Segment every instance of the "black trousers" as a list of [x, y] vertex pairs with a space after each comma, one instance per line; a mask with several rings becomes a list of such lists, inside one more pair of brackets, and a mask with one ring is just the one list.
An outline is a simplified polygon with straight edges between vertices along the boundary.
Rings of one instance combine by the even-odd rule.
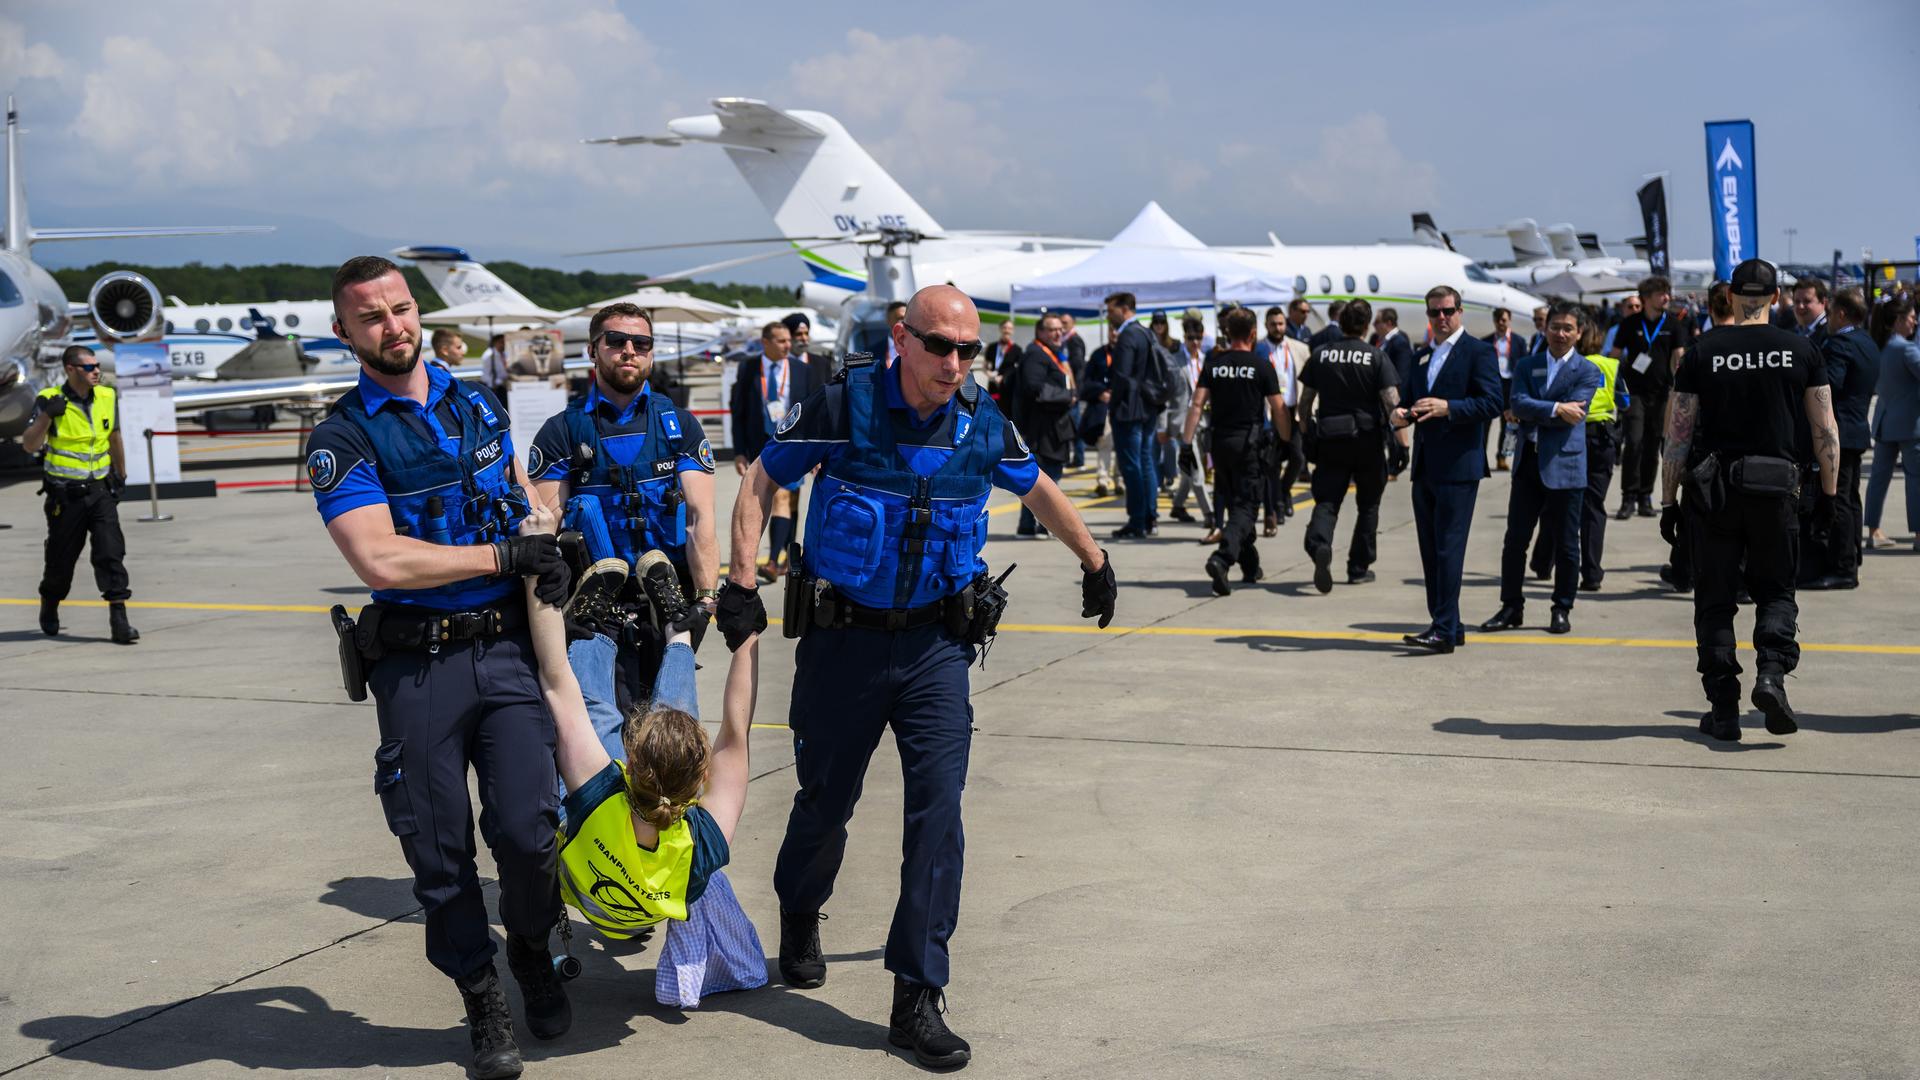
[[1737, 592], [1743, 580], [1755, 606], [1754, 642], [1759, 673], [1785, 674], [1796, 669], [1799, 657], [1795, 584], [1799, 537], [1793, 499], [1750, 495], [1728, 488], [1722, 509], [1709, 515], [1689, 496], [1682, 496], [1692, 547], [1697, 665], [1708, 700], [1717, 703], [1737, 703], [1740, 691], [1734, 622]]
[[426, 953], [432, 965], [456, 981], [490, 964], [495, 953], [478, 874], [468, 782], [469, 764], [477, 776], [481, 802], [480, 833], [492, 852], [499, 873], [501, 923], [507, 931], [538, 939], [548, 934], [560, 911], [556, 871], [555, 724], [540, 695], [532, 641], [523, 633], [492, 640], [449, 644], [436, 653], [399, 651], [377, 660], [368, 676], [377, 708], [380, 742], [375, 754], [375, 785], [390, 831], [398, 838], [414, 878], [414, 895], [424, 908]]
[[[1605, 503], [1613, 478], [1617, 447], [1613, 423], [1590, 423], [1586, 427], [1587, 457], [1587, 483], [1580, 513], [1579, 566], [1581, 579], [1597, 584], [1604, 579], [1603, 561], [1606, 530], [1609, 517]], [[1552, 557], [1559, 539], [1557, 520], [1549, 516], [1542, 518], [1539, 537], [1534, 546], [1529, 566], [1536, 574], [1548, 572], [1552, 565]]]
[[50, 479], [44, 506], [48, 527], [43, 578], [38, 588], [41, 598], [58, 602], [67, 599], [80, 552], [91, 540], [91, 559], [95, 581], [104, 600], [121, 603], [130, 597], [129, 578], [124, 564], [125, 542], [117, 515], [117, 500], [110, 493], [104, 480], [56, 487]]
[[1632, 393], [1623, 426], [1623, 444], [1621, 452], [1621, 486], [1623, 501], [1634, 501], [1652, 494], [1657, 476], [1664, 436], [1664, 422], [1668, 393], [1664, 390]]
[[[1290, 515], [1292, 511], [1292, 490], [1307, 467], [1303, 439], [1296, 437], [1283, 446], [1284, 460], [1269, 488], [1269, 502], [1265, 509], [1269, 515], [1278, 516]], [[1290, 411], [1293, 421], [1293, 430], [1298, 432], [1300, 428], [1298, 417]]]
[[1367, 572], [1377, 557], [1377, 535], [1380, 503], [1385, 487], [1386, 450], [1379, 431], [1373, 431], [1352, 438], [1320, 441], [1310, 486], [1315, 503], [1305, 535], [1304, 548], [1310, 557], [1321, 551], [1332, 551], [1335, 526], [1349, 485], [1356, 487], [1357, 516], [1346, 563], [1349, 578]]
[[[1826, 560], [1829, 573], [1857, 580], [1862, 548], [1863, 508], [1860, 487], [1864, 449], [1842, 449], [1839, 454], [1835, 515], [1825, 539]], [[1817, 489], [1818, 477], [1810, 477], [1808, 483]]]
[[1574, 603], [1579, 562], [1579, 524], [1584, 488], [1548, 489], [1540, 477], [1538, 445], [1523, 439], [1512, 467], [1512, 482], [1501, 563], [1501, 605], [1515, 607], [1522, 606], [1528, 544], [1538, 524], [1551, 521], [1550, 529], [1556, 538], [1553, 550], [1554, 579], [1551, 602], [1556, 609], [1569, 610]]
[[1255, 445], [1261, 430], [1256, 426], [1214, 431], [1213, 450], [1217, 495], [1216, 507], [1222, 506], [1222, 537], [1213, 558], [1223, 560], [1229, 567], [1237, 563], [1248, 574], [1256, 574], [1261, 566], [1255, 543], [1262, 502], [1262, 493], [1271, 470], [1265, 469]]

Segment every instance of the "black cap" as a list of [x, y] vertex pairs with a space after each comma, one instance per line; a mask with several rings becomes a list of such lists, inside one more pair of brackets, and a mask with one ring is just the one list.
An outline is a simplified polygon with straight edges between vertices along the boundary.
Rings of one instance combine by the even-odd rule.
[[791, 333], [801, 326], [806, 326], [810, 328], [810, 321], [806, 314], [799, 312], [793, 312], [782, 319], [781, 324], [787, 328]]
[[1777, 271], [1771, 263], [1757, 258], [1742, 261], [1733, 269], [1730, 280], [1731, 290], [1734, 295], [1749, 297], [1764, 297], [1776, 295], [1778, 288]]

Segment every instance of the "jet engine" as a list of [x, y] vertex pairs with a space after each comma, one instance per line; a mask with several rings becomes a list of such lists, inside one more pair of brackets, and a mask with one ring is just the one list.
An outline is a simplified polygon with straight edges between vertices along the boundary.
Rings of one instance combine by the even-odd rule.
[[142, 275], [128, 271], [116, 271], [103, 276], [90, 289], [88, 304], [95, 330], [103, 341], [114, 342], [135, 341], [157, 337], [163, 325], [163, 298], [154, 285]]

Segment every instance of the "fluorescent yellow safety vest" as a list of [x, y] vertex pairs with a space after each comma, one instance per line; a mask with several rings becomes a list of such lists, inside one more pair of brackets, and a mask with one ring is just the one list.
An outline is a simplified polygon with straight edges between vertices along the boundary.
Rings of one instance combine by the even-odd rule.
[[[67, 410], [52, 420], [45, 451], [44, 466], [46, 475], [55, 479], [83, 481], [104, 478], [110, 470], [110, 438], [116, 421], [115, 390], [102, 384], [93, 388], [93, 397], [89, 407], [84, 408], [69, 398]], [[64, 393], [61, 385], [40, 391], [38, 398], [53, 398]]]
[[1603, 372], [1603, 384], [1593, 395], [1586, 418], [1587, 423], [1610, 422], [1616, 419], [1617, 413], [1615, 397], [1619, 360], [1606, 356], [1597, 354], [1589, 354], [1587, 358]]
[[658, 844], [652, 852], [641, 847], [635, 839], [630, 801], [625, 788], [626, 764], [620, 761], [623, 787], [594, 808], [569, 840], [562, 833], [559, 877], [563, 900], [609, 937], [624, 939], [667, 918], [685, 922], [694, 848], [694, 837], [685, 816], [660, 833]]

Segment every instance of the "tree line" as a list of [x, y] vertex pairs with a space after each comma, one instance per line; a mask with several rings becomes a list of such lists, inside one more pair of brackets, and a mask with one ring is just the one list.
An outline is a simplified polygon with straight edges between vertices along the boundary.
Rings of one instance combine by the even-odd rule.
[[[164, 296], [176, 296], [189, 304], [326, 299], [335, 267], [283, 263], [246, 266], [209, 266], [195, 262], [177, 266], [149, 266], [119, 263], [101, 263], [86, 267], [50, 271], [70, 298], [83, 299], [99, 275], [129, 269], [152, 280]], [[568, 271], [504, 261], [486, 263], [488, 269], [540, 306], [563, 311], [632, 291], [644, 274], [634, 272]], [[795, 301], [792, 286], [733, 283], [683, 282], [665, 286], [671, 290], [726, 304], [738, 302], [751, 306], [791, 306]], [[414, 265], [402, 269], [424, 312], [446, 307]]]

